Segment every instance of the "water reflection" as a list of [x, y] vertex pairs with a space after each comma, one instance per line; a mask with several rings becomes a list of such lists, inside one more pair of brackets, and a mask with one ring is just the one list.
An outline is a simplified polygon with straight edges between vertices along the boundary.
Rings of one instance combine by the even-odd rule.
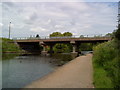
[[19, 56], [19, 54], [13, 53], [3, 53], [2, 56], [2, 60], [9, 60], [17, 56]]
[[76, 57], [71, 57], [73, 56], [69, 53], [62, 53], [60, 54], [53, 54], [52, 57], [53, 59], [49, 62], [54, 64], [58, 66], [59, 66], [63, 65], [74, 58]]

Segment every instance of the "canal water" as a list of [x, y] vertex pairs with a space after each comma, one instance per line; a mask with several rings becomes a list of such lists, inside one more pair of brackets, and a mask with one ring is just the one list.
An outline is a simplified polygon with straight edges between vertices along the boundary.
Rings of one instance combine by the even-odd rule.
[[9, 54], [3, 54], [2, 57], [3, 57], [2, 60], [2, 88], [21, 88], [25, 86], [35, 80], [39, 79], [44, 76], [51, 72], [61, 63], [62, 66], [63, 62], [66, 62], [73, 59], [71, 58], [70, 54], [61, 54], [53, 55], [52, 57], [48, 56], [34, 55], [25, 55]]
[[[37, 80], [41, 78], [51, 72], [54, 71], [55, 67], [56, 69], [57, 67], [62, 65], [73, 59], [74, 58], [70, 55], [72, 54], [65, 53], [61, 54], [53, 54], [53, 56], [48, 56], [50, 55], [45, 56], [41, 55], [30, 55], [26, 54], [22, 55], [14, 54], [3, 54], [2, 57], [2, 61], [1, 60], [0, 63], [2, 62], [2, 71], [1, 70], [0, 73], [2, 72], [2, 84], [2, 88], [22, 88], [27, 85], [34, 81], [35, 80]], [[82, 54], [86, 54], [89, 52], [87, 51], [83, 51]]]

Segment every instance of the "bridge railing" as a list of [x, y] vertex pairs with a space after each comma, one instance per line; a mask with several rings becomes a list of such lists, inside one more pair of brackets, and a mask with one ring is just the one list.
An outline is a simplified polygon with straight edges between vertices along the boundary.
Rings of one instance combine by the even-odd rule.
[[74, 36], [66, 36], [52, 37], [48, 36], [34, 37], [21, 37], [13, 38], [13, 40], [26, 40], [31, 39], [29, 40], [34, 39], [61, 39], [74, 38], [107, 38], [111, 36], [99, 35], [100, 36], [96, 35], [92, 36], [93, 35], [89, 36], [91, 35], [82, 35], [78, 36], [72, 35]]

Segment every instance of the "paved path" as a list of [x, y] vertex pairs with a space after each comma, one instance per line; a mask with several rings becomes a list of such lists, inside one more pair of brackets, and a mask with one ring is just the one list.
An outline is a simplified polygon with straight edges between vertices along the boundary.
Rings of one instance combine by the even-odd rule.
[[52, 73], [51, 73], [48, 75], [44, 77], [43, 78], [33, 82], [29, 85], [24, 88], [91, 88], [93, 87], [92, 80], [93, 79], [92, 76], [93, 76], [92, 73], [93, 75], [92, 60], [92, 54], [87, 54], [86, 56], [82, 56], [78, 57], [75, 59], [66, 64], [61, 67], [57, 69]]

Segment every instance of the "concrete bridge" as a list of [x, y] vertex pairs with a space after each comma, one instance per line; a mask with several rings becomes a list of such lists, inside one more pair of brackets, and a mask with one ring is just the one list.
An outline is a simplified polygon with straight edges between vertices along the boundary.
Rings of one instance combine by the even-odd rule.
[[57, 43], [67, 43], [72, 44], [73, 48], [72, 53], [80, 52], [79, 51], [79, 49], [78, 49], [81, 43], [100, 43], [105, 42], [111, 40], [111, 37], [80, 37], [82, 38], [78, 37], [79, 38], [73, 37], [52, 37], [48, 38], [41, 38], [43, 39], [39, 38], [29, 38], [23, 39], [25, 38], [21, 39], [19, 39], [13, 40], [17, 43], [18, 43], [21, 48], [27, 50], [27, 51], [31, 51], [40, 52], [40, 46], [44, 47], [43, 48], [43, 51], [41, 52], [45, 52], [46, 45], [47, 46], [51, 47], [50, 48], [50, 53], [54, 52], [53, 51], [53, 46]]

